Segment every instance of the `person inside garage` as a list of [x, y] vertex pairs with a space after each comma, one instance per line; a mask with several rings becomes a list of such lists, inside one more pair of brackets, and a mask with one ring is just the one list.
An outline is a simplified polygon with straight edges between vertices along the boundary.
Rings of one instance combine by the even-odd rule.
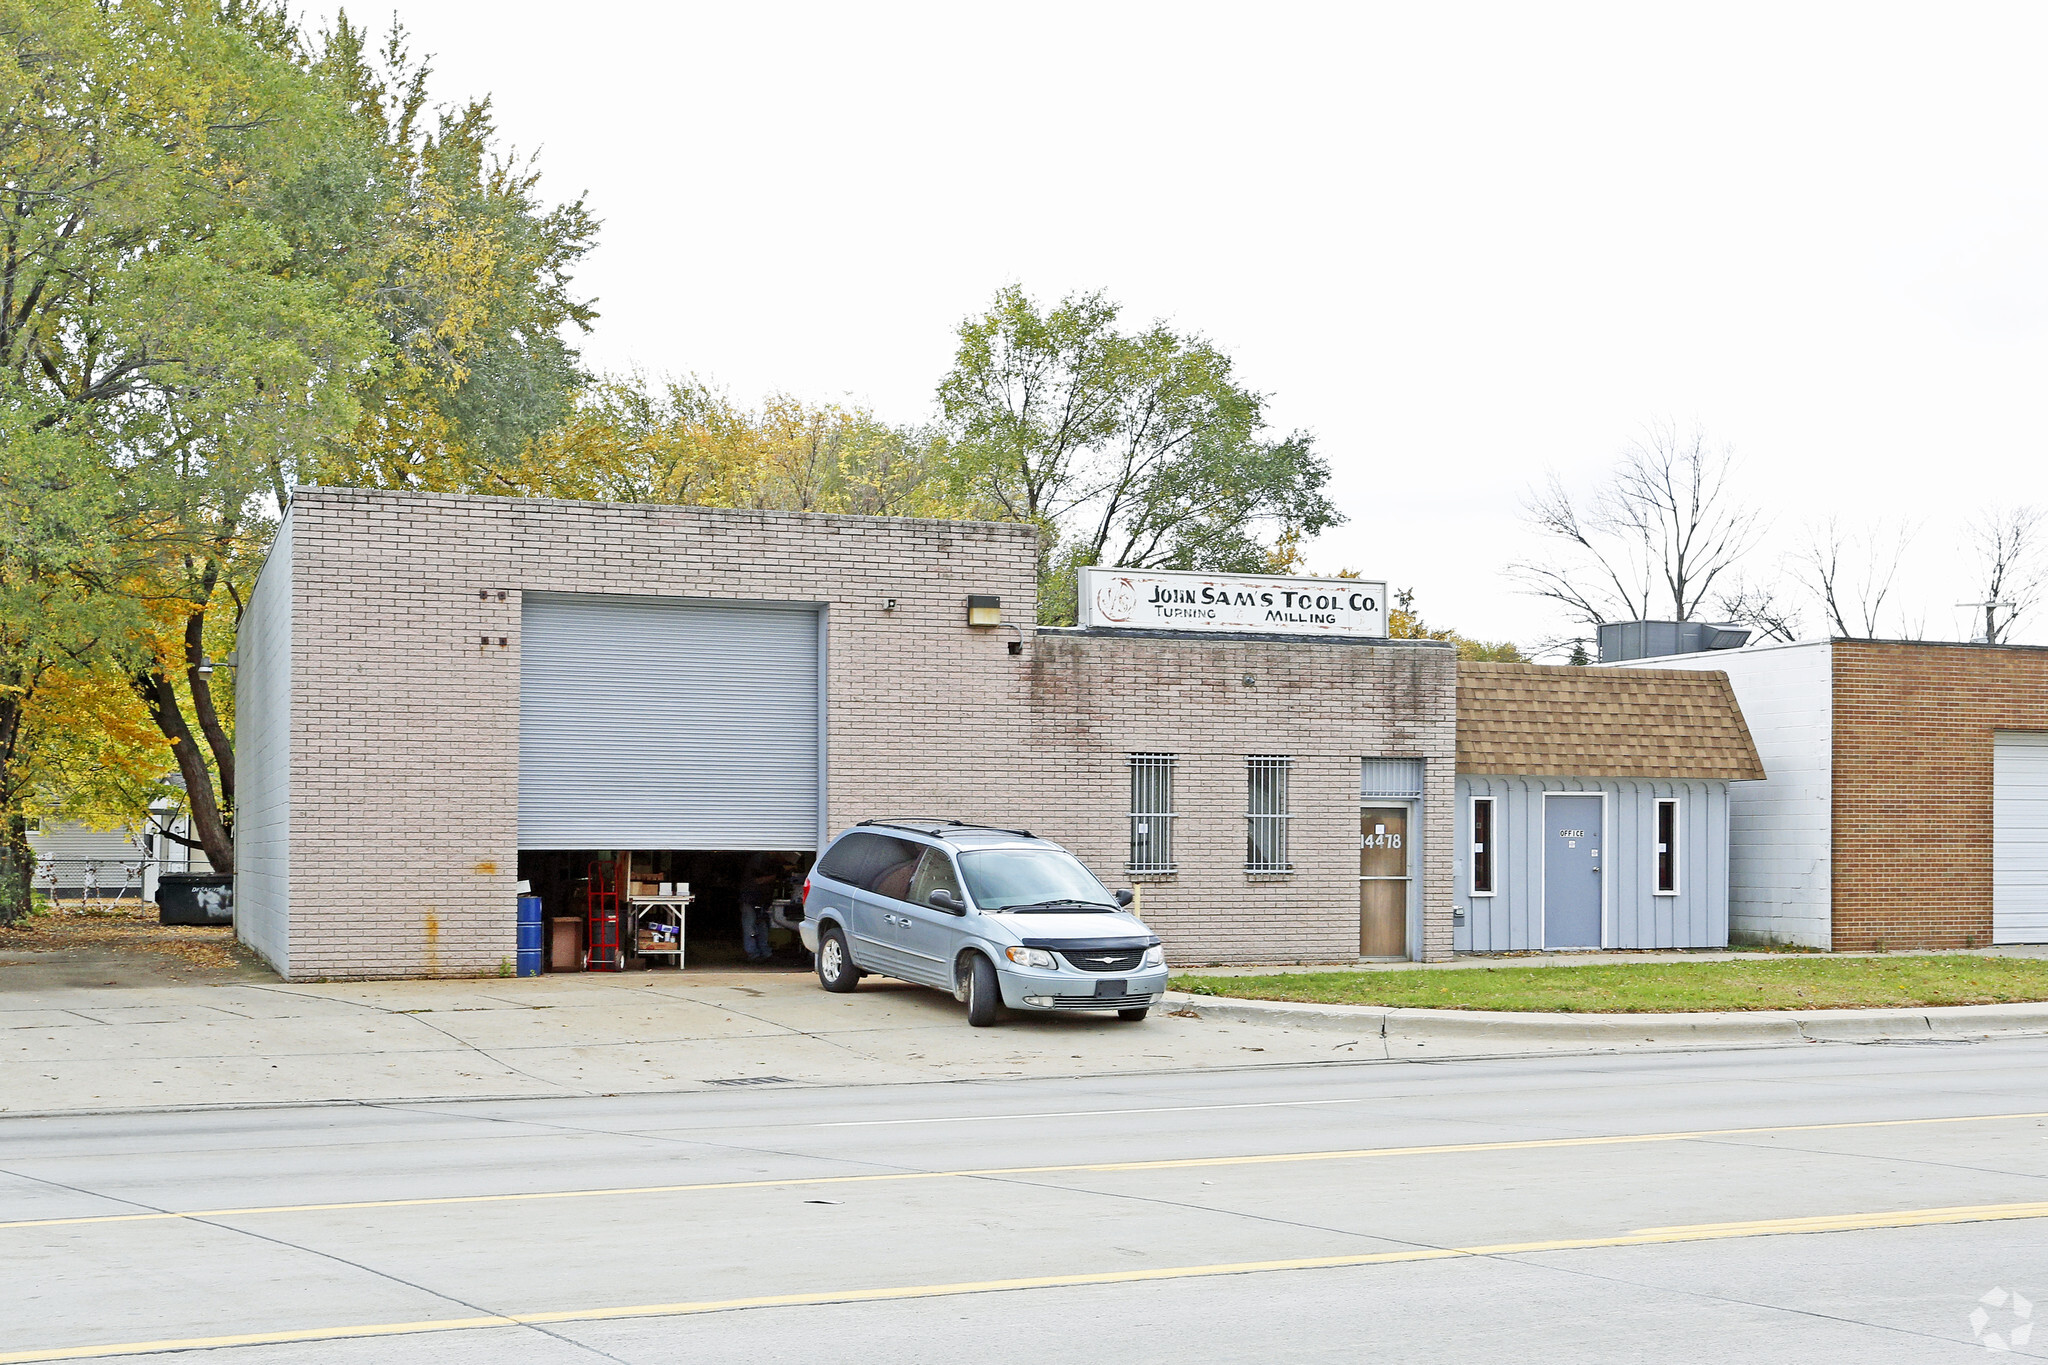
[[782, 895], [792, 868], [790, 855], [777, 852], [757, 851], [749, 856], [741, 877], [740, 896], [740, 912], [743, 948], [748, 962], [758, 964], [772, 960], [770, 932], [773, 927], [771, 904]]

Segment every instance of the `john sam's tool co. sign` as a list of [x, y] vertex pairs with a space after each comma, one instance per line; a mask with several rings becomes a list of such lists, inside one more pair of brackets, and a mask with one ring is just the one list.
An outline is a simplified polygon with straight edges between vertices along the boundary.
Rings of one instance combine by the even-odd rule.
[[1080, 621], [1087, 627], [1383, 637], [1387, 634], [1386, 584], [1359, 580], [1210, 574], [1087, 567], [1080, 571]]

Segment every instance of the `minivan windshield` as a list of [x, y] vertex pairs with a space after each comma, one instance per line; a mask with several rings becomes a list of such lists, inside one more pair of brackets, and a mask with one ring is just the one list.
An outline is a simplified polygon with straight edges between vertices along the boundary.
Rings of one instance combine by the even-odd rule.
[[962, 852], [958, 859], [962, 877], [976, 907], [985, 912], [1020, 909], [1087, 912], [1120, 909], [1112, 895], [1078, 860], [1064, 851], [1047, 848], [1004, 848]]

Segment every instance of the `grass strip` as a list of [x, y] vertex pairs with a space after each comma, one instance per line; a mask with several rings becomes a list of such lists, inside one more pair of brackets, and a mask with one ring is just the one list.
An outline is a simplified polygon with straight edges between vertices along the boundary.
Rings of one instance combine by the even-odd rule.
[[1610, 1013], [1885, 1008], [2048, 1001], [2048, 960], [1957, 955], [1884, 958], [1791, 957], [1782, 960], [1396, 971], [1337, 970], [1292, 974], [1175, 977], [1172, 988], [1197, 995], [1313, 1003], [1517, 1012]]

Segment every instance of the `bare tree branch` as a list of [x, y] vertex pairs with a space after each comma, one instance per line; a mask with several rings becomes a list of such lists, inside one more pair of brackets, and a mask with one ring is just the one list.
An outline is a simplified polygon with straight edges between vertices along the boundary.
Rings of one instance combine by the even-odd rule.
[[1802, 546], [1790, 557], [1794, 573], [1820, 602], [1828, 631], [1835, 638], [1877, 638], [1881, 634], [1880, 621], [1915, 531], [1910, 525], [1879, 523], [1864, 535], [1846, 535], [1836, 517], [1808, 528]]
[[1982, 611], [1983, 632], [1979, 638], [1987, 644], [2009, 643], [2014, 625], [2039, 603], [2044, 586], [2043, 543], [2048, 537], [2041, 510], [2030, 506], [2008, 506], [1989, 509], [1971, 522], [1968, 535], [1977, 553], [1981, 600], [1966, 604]]
[[1555, 473], [1524, 502], [1525, 520], [1557, 545], [1557, 557], [1509, 566], [1528, 592], [1562, 604], [1575, 619], [1595, 626], [1610, 620], [1649, 619], [1661, 612], [1668, 620], [1697, 620], [1713, 598], [1715, 587], [1754, 547], [1764, 530], [1761, 512], [1740, 499], [1729, 485], [1734, 461], [1725, 449], [1711, 447], [1699, 430], [1684, 434], [1669, 423], [1651, 426], [1621, 457], [1608, 483], [1583, 505], [1573, 499]]
[[1797, 605], [1786, 602], [1776, 586], [1760, 583], [1738, 583], [1716, 599], [1717, 612], [1726, 619], [1748, 625], [1765, 639], [1789, 643], [1798, 640], [1800, 619]]

